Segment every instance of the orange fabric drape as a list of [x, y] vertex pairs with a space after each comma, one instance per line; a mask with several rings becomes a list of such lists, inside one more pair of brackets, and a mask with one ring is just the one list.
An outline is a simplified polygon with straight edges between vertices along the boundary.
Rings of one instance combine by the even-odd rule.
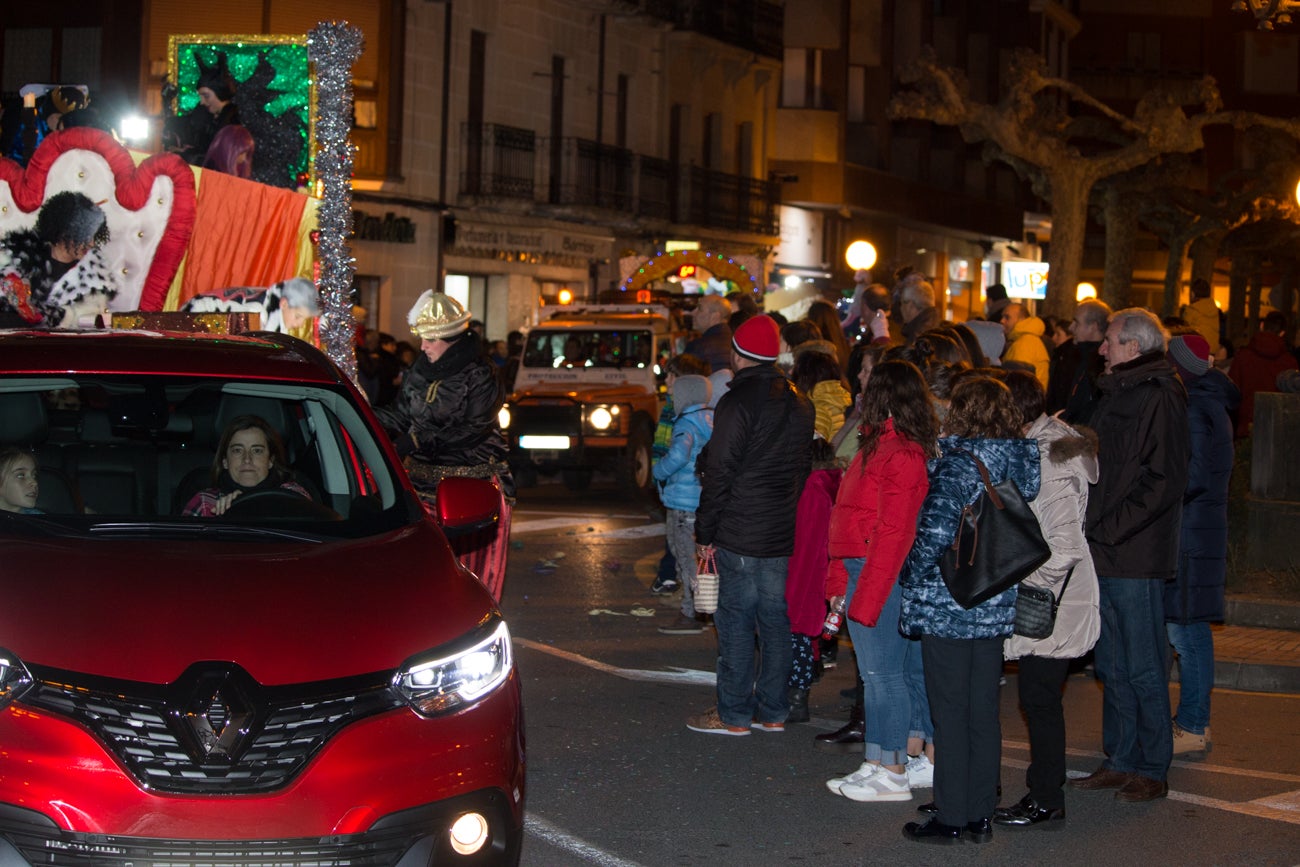
[[308, 197], [292, 191], [257, 183], [214, 171], [204, 171], [201, 175], [197, 198], [196, 217], [177, 303], [182, 304], [194, 295], [236, 286], [265, 287], [296, 275], [299, 229]]

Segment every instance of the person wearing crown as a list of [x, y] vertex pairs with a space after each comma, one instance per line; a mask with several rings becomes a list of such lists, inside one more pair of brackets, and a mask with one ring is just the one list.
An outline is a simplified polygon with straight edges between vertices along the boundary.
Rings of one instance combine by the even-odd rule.
[[469, 330], [470, 314], [457, 300], [429, 289], [419, 298], [407, 316], [413, 334], [420, 338], [422, 353], [405, 375], [399, 395], [389, 404], [374, 411], [392, 439], [421, 498], [432, 505], [439, 482], [451, 476], [492, 480], [501, 490], [500, 521], [490, 529], [454, 540], [454, 547], [465, 566], [478, 575], [499, 602], [506, 568], [511, 509], [516, 490], [507, 460], [507, 444], [497, 419], [504, 397], [502, 384], [491, 361], [487, 358], [476, 335]]

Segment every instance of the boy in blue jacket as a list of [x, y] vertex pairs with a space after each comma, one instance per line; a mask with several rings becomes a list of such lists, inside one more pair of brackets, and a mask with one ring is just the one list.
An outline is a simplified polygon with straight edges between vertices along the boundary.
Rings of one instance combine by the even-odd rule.
[[667, 510], [666, 529], [668, 547], [676, 559], [677, 579], [682, 589], [682, 606], [677, 620], [658, 628], [664, 634], [695, 634], [703, 631], [703, 623], [697, 619], [691, 583], [696, 573], [695, 540], [694, 530], [701, 489], [695, 470], [697, 457], [713, 433], [713, 410], [709, 408], [711, 388], [708, 378], [697, 375], [683, 375], [676, 378], [671, 387], [672, 402], [676, 410], [668, 452], [653, 466], [653, 475], [660, 485], [662, 501]]

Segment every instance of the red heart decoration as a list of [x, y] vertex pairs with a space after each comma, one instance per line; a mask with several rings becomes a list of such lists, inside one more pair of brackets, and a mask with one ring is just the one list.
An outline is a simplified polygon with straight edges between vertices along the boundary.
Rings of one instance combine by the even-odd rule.
[[0, 180], [9, 184], [15, 204], [27, 214], [38, 210], [45, 200], [46, 182], [50, 168], [61, 155], [74, 150], [91, 150], [105, 159], [114, 177], [117, 203], [124, 209], [138, 212], [149, 203], [155, 179], [162, 175], [171, 179], [173, 190], [173, 206], [144, 282], [138, 309], [156, 311], [162, 308], [172, 281], [185, 254], [195, 221], [196, 196], [194, 175], [189, 165], [177, 155], [168, 153], [154, 154], [136, 166], [129, 152], [107, 133], [97, 129], [80, 127], [55, 132], [43, 139], [25, 169], [13, 160], [0, 158]]

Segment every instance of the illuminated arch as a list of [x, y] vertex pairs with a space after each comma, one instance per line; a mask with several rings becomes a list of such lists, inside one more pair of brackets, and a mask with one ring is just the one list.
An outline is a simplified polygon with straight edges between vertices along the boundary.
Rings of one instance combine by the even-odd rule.
[[741, 263], [736, 259], [745, 257], [736, 257], [705, 250], [680, 250], [665, 253], [659, 252], [644, 262], [626, 278], [620, 288], [634, 292], [677, 271], [683, 264], [694, 264], [703, 268], [719, 278], [728, 280], [753, 292], [760, 288], [758, 269]]

